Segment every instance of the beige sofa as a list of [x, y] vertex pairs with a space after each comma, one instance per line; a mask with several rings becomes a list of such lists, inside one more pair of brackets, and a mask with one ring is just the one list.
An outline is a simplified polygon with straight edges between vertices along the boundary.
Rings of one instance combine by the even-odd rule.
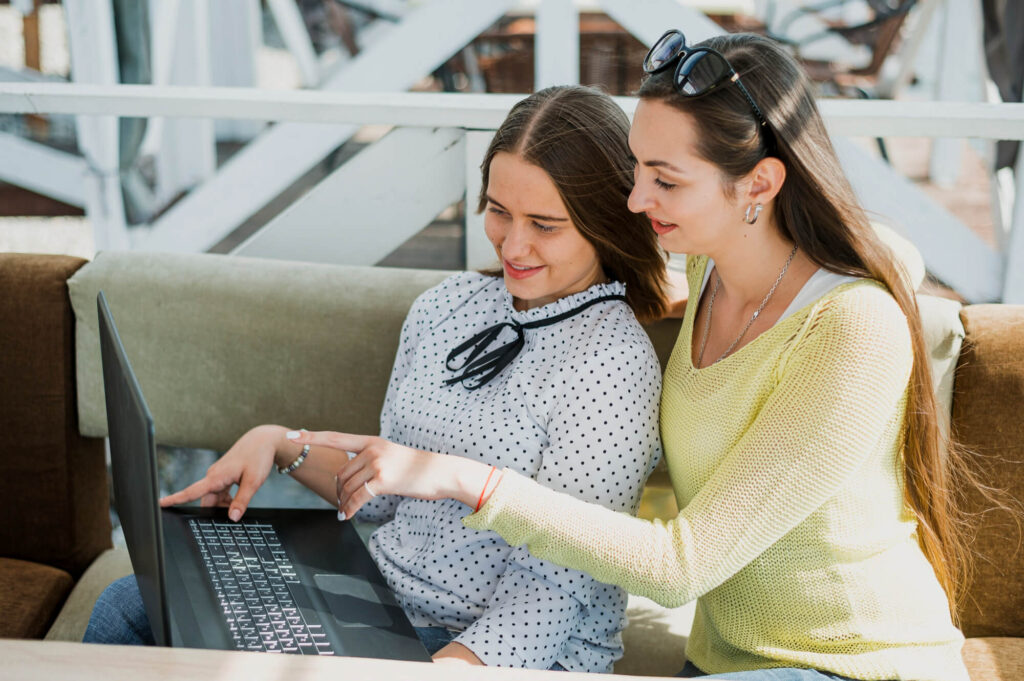
[[[103, 253], [68, 279], [73, 321], [73, 386], [77, 434], [89, 442], [106, 434], [97, 333], [96, 293], [104, 289], [155, 419], [158, 440], [163, 444], [223, 450], [253, 424], [272, 422], [321, 429], [374, 432], [402, 321], [414, 297], [446, 276], [445, 272], [326, 266], [209, 255]], [[1011, 474], [1010, 486], [1019, 499], [1024, 496], [1024, 428], [990, 405], [1024, 397], [1024, 309], [1007, 306], [960, 306], [949, 301], [921, 296], [940, 399], [958, 432], [1015, 465], [985, 469], [990, 476]], [[1024, 569], [1010, 561], [1005, 528], [987, 527], [978, 537], [985, 564], [1000, 564], [1002, 573], [981, 569], [972, 590], [976, 604], [964, 612], [965, 630], [969, 636], [1000, 637], [971, 640], [966, 653], [975, 681], [1024, 679], [1024, 580]], [[644, 599], [631, 598], [625, 657], [615, 668], [619, 673], [673, 675], [681, 666], [691, 610], [665, 610]], [[95, 597], [109, 581], [131, 570], [124, 551], [112, 550], [100, 554], [78, 580], [45, 637], [57, 640], [79, 640]], [[648, 328], [661, 359], [666, 361], [679, 325], [669, 320]], [[656, 474], [648, 486], [648, 506], [670, 507], [662, 476]], [[973, 343], [962, 356], [960, 344], [966, 333]], [[985, 421], [986, 412], [1003, 414], [995, 424]]]

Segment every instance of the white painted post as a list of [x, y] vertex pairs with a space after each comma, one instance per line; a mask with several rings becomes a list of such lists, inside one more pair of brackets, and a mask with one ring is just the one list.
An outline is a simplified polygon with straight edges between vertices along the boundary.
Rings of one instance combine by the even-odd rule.
[[[151, 81], [153, 85], [161, 86], [170, 85], [175, 51], [178, 40], [180, 0], [149, 0], [150, 8], [150, 37]], [[163, 137], [164, 117], [150, 117], [140, 149], [140, 154], [144, 156], [156, 156], [160, 153]]]
[[[165, 120], [162, 125], [159, 149], [156, 158], [156, 195], [159, 202], [165, 204], [185, 190], [203, 182], [216, 172], [216, 153], [214, 131], [214, 121], [208, 118], [177, 118]], [[172, 85], [209, 86], [211, 79], [210, 52], [211, 38], [209, 0], [180, 0], [177, 22], [177, 39], [170, 56], [172, 62], [169, 67], [160, 65]], [[154, 25], [154, 33], [164, 28]]]
[[482, 185], [481, 164], [494, 135], [493, 131], [484, 131], [468, 130], [465, 134], [465, 194], [464, 227], [465, 257], [466, 269], [479, 269], [493, 265], [496, 259], [494, 250], [484, 231], [484, 213], [477, 213], [478, 201]]
[[578, 84], [580, 75], [579, 64], [579, 15], [572, 0], [541, 0], [535, 12], [535, 70], [534, 91], [556, 85]]
[[316, 87], [320, 81], [319, 65], [312, 42], [297, 4], [296, 0], [268, 0], [268, 6], [272, 13], [276, 24], [289, 51], [296, 60], [303, 86], [308, 87]]
[[[210, 34], [215, 37], [210, 44], [211, 83], [216, 86], [243, 87], [258, 87], [257, 58], [263, 39], [260, 0], [217, 0], [210, 4]], [[235, 121], [222, 119], [215, 121], [215, 136], [218, 141], [249, 141], [263, 129], [264, 123], [256, 121]]]
[[[114, 116], [76, 116], [76, 128], [79, 147], [89, 169], [85, 179], [86, 193], [86, 212], [92, 226], [95, 250], [125, 250], [130, 248], [119, 175], [119, 138], [118, 119]], [[112, 9], [110, 0], [65, 0], [64, 7], [67, 20], [72, 77], [76, 83], [112, 85], [120, 81]]]
[[[980, 5], [959, 0], [945, 0], [943, 21], [941, 25], [941, 47], [939, 51], [939, 72], [936, 84], [936, 98], [939, 102], [958, 101], [984, 101], [981, 38]], [[960, 176], [965, 141], [961, 139], [936, 139], [933, 144], [928, 173], [934, 183], [943, 187], [952, 187]]]
[[1014, 304], [1024, 304], [1024, 153], [1018, 153], [1015, 176], [1016, 180], [1016, 188], [1013, 205], [1011, 229], [1006, 243], [1005, 260], [1005, 281], [1003, 291], [1002, 302]]

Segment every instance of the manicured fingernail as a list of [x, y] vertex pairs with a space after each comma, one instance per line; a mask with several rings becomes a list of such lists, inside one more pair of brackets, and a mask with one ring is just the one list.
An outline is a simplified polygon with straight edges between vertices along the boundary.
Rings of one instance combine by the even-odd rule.
[[286, 439], [293, 440], [297, 439], [303, 434], [299, 431], [296, 431], [292, 430], [293, 431], [288, 431], [285, 435]]
[[237, 522], [241, 516], [241, 511], [237, 508], [229, 511], [229, 518], [233, 521]]
[[343, 511], [339, 510], [337, 514], [337, 517], [339, 521], [345, 521], [347, 518], [346, 514]]

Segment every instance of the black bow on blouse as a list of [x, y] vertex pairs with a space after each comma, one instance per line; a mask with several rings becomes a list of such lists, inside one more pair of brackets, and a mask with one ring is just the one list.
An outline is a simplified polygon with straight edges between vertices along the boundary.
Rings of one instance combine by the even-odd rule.
[[[609, 295], [596, 298], [568, 311], [548, 318], [522, 324], [515, 321], [499, 323], [486, 328], [452, 350], [446, 360], [446, 368], [451, 371], [464, 371], [461, 375], [446, 380], [445, 385], [451, 385], [461, 382], [467, 390], [476, 390], [489, 382], [514, 360], [525, 344], [525, 330], [551, 325], [571, 317], [600, 302], [612, 300], [627, 300], [624, 295]], [[501, 334], [506, 326], [516, 334], [514, 339], [487, 353], [488, 348]], [[452, 366], [457, 359], [469, 352], [460, 366]]]

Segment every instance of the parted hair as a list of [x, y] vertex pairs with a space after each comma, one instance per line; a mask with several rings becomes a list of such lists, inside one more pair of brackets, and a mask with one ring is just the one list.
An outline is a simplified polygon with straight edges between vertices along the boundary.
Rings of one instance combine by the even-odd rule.
[[786, 178], [774, 202], [778, 230], [820, 267], [841, 274], [874, 279], [886, 286], [906, 316], [911, 334], [914, 359], [905, 418], [901, 471], [905, 500], [919, 522], [918, 541], [948, 596], [955, 622], [971, 570], [970, 525], [961, 501], [963, 490], [975, 487], [995, 505], [1006, 507], [996, 495], [979, 483], [964, 452], [942, 436], [916, 296], [894, 255], [878, 238], [843, 172], [815, 102], [807, 75], [791, 56], [775, 42], [757, 35], [735, 34], [712, 38], [701, 43], [725, 55], [768, 120], [772, 135], [765, 135], [739, 88], [723, 85], [698, 98], [684, 98], [674, 90], [671, 69], [648, 76], [638, 92], [640, 99], [659, 100], [689, 115], [697, 127], [698, 153], [719, 169], [727, 195], [735, 195], [736, 182], [745, 176], [768, 154], [779, 158], [786, 167]]
[[627, 202], [632, 186], [633, 159], [628, 146], [629, 121], [622, 109], [606, 94], [596, 89], [580, 86], [555, 86], [538, 91], [514, 105], [494, 136], [481, 165], [482, 184], [477, 211], [486, 209], [490, 164], [498, 152], [512, 153], [545, 171], [554, 183], [574, 226], [595, 249], [605, 276], [625, 284], [627, 302], [641, 322], [649, 322], [664, 316], [667, 309], [665, 257], [647, 218], [629, 211]]

